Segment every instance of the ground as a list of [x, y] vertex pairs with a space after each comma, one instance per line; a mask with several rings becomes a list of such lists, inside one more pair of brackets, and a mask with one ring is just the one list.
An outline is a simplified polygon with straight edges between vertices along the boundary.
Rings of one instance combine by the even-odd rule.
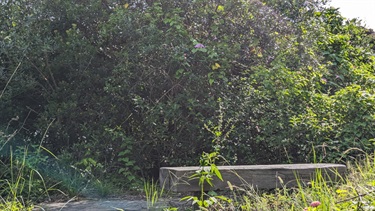
[[129, 196], [122, 198], [95, 199], [72, 199], [67, 201], [59, 202], [45, 202], [40, 204], [35, 207], [34, 211], [83, 211], [119, 211], [123, 210], [126, 211], [161, 210], [167, 207], [177, 207], [182, 208], [188, 206], [187, 202], [179, 202], [179, 198], [164, 198], [159, 200], [155, 205], [148, 209], [147, 201], [143, 198], [134, 196]]

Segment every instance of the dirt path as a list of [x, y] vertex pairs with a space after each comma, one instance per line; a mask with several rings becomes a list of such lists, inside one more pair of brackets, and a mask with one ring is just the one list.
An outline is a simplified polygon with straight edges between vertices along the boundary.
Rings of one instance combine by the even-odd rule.
[[63, 202], [53, 203], [43, 203], [39, 205], [40, 207], [35, 209], [35, 211], [44, 211], [42, 210], [51, 211], [106, 211], [121, 210], [132, 211], [136, 211], [147, 210], [147, 202], [138, 200], [137, 201], [121, 200], [84, 200], [80, 201], [70, 202], [61, 203]]
[[186, 203], [182, 203], [173, 199], [162, 199], [157, 202], [153, 207], [148, 209], [147, 202], [144, 200], [135, 200], [113, 199], [101, 199], [97, 200], [84, 200], [63, 202], [59, 202], [43, 203], [38, 205], [34, 210], [35, 211], [96, 211], [145, 211], [149, 210], [158, 211], [171, 206], [175, 207], [179, 207], [181, 208], [186, 207]]

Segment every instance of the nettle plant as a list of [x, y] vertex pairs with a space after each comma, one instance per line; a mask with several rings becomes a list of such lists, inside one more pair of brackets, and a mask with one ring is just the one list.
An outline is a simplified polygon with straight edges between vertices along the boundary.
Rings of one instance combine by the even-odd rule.
[[216, 164], [217, 161], [222, 158], [218, 151], [209, 153], [203, 152], [200, 161], [200, 169], [194, 174], [190, 176], [190, 179], [195, 180], [197, 179], [200, 187], [200, 196], [187, 196], [180, 199], [182, 200], [192, 201], [193, 206], [196, 204], [200, 210], [209, 210], [209, 208], [224, 208], [226, 202], [230, 204], [232, 200], [226, 196], [220, 195], [213, 191], [206, 192], [207, 184], [211, 187], [214, 186], [213, 182], [215, 178], [223, 181], [222, 176]]

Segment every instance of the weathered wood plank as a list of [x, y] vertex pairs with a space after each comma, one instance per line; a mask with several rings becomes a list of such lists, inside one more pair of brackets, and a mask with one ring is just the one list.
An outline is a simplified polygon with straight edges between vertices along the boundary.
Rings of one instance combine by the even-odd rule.
[[[290, 187], [297, 186], [297, 181], [302, 182], [307, 182], [314, 178], [317, 171], [320, 171], [327, 180], [336, 181], [346, 173], [346, 166], [339, 164], [321, 164], [287, 164], [265, 165], [249, 165], [227, 166], [218, 166], [224, 181], [220, 181], [216, 177], [213, 181], [214, 187], [207, 186], [204, 190], [223, 190], [227, 189], [228, 185], [227, 181], [236, 186], [250, 185], [258, 189], [268, 189], [279, 188], [285, 186]], [[197, 179], [190, 179], [189, 177], [201, 168], [196, 166], [192, 166], [190, 167], [162, 167], [160, 170], [160, 185], [166, 189], [178, 192], [187, 192], [200, 191]]]

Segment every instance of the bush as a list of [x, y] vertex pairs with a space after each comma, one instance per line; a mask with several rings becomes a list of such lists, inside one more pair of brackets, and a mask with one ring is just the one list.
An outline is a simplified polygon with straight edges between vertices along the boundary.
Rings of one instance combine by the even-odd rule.
[[123, 2], [119, 1], [53, 1], [34, 3], [19, 0], [1, 4], [0, 43], [3, 47], [0, 53], [1, 66], [0, 85], [4, 90], [0, 112], [5, 117], [19, 116], [20, 120], [12, 123], [11, 127], [18, 128], [27, 136], [42, 136], [40, 128], [50, 127], [43, 140], [45, 147], [70, 159], [71, 164], [80, 166], [104, 179], [109, 175], [119, 178], [127, 177], [127, 184], [133, 184], [138, 176], [157, 176], [160, 166], [193, 165], [199, 159], [196, 155], [213, 148], [212, 138], [222, 137], [220, 145], [222, 154], [236, 164], [299, 162], [309, 161], [312, 148], [316, 146], [318, 155], [328, 161], [340, 160], [343, 151], [356, 147], [365, 150], [371, 149], [374, 135], [370, 128], [374, 125], [373, 75], [374, 71], [373, 40], [355, 19], [343, 22], [344, 18], [334, 9], [323, 7], [323, 1], [289, 1], [283, 2], [271, 0], [255, 1], [232, 0], [223, 2], [202, 0], [190, 1], [186, 0], [140, 1]]

